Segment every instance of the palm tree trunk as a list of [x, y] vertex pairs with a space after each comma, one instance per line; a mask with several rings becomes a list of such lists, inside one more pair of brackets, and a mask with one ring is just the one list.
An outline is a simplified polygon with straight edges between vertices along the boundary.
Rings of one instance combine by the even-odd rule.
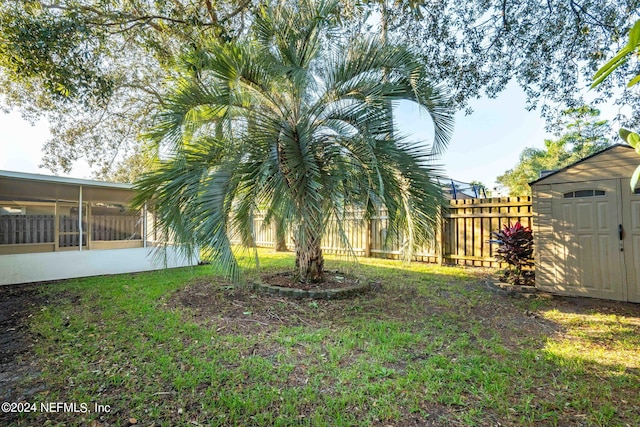
[[296, 259], [295, 266], [297, 279], [304, 282], [322, 282], [324, 279], [324, 260], [320, 243], [320, 238], [318, 237], [303, 241], [295, 240], [295, 251]]

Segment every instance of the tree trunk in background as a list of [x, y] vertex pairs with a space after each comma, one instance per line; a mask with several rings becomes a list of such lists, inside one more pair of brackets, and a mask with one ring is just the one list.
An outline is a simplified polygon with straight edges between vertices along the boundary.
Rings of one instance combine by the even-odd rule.
[[275, 245], [275, 252], [284, 252], [288, 251], [286, 240], [286, 228], [281, 220], [276, 220], [275, 231], [276, 240]]

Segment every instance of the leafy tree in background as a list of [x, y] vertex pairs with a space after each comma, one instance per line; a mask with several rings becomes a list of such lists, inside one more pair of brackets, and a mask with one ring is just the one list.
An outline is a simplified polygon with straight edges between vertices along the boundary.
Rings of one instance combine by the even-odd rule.
[[174, 74], [176, 59], [185, 52], [196, 49], [204, 38], [213, 37], [225, 40], [235, 37], [242, 32], [244, 19], [252, 7], [251, 1], [243, 0], [216, 1], [158, 0], [153, 2], [138, 0], [68, 0], [50, 1], [8, 0], [0, 3], [0, 98], [6, 109], [19, 108], [27, 118], [33, 120], [45, 116], [49, 121], [53, 138], [45, 145], [43, 165], [54, 172], [69, 171], [76, 160], [84, 158], [92, 165], [98, 177], [111, 177], [119, 167], [118, 163], [142, 152], [138, 138], [142, 131], [151, 125], [151, 114], [162, 102], [163, 83]]
[[528, 183], [538, 179], [541, 171], [559, 169], [597, 152], [611, 145], [610, 141], [607, 137], [610, 131], [607, 120], [599, 120], [599, 110], [586, 106], [563, 111], [558, 126], [565, 130], [554, 140], [545, 140], [545, 149], [525, 148], [520, 155], [520, 161], [514, 168], [507, 171], [496, 179], [499, 184], [508, 189], [511, 196], [531, 195], [531, 190]]
[[138, 182], [138, 203], [154, 199], [160, 226], [188, 251], [203, 247], [225, 267], [230, 276], [237, 279], [239, 272], [228, 235], [236, 231], [243, 242], [252, 242], [252, 213], [258, 209], [266, 211], [266, 221], [283, 220], [293, 231], [295, 247], [295, 276], [302, 281], [321, 281], [324, 277], [324, 262], [320, 244], [327, 222], [333, 218], [339, 223], [351, 208], [363, 208], [368, 218], [382, 208], [388, 210], [390, 235], [402, 230], [407, 237], [406, 256], [433, 233], [442, 196], [431, 162], [431, 152], [422, 142], [412, 143], [394, 134], [390, 105], [399, 100], [413, 101], [432, 118], [435, 130], [434, 148], [443, 148], [452, 132], [453, 115], [446, 97], [429, 81], [427, 71], [410, 48], [400, 45], [381, 45], [375, 37], [348, 42], [335, 36], [338, 1], [306, 0], [296, 4], [265, 5], [253, 23], [248, 36], [224, 43], [214, 39], [186, 62], [199, 65], [168, 82], [171, 88], [149, 138], [174, 154]]
[[[629, 33], [629, 38], [628, 42], [614, 57], [598, 70], [593, 79], [592, 88], [600, 86], [615, 70], [626, 64], [631, 56], [640, 54], [640, 20], [637, 20]], [[621, 138], [635, 148], [636, 153], [640, 155], [640, 135], [627, 129], [621, 128], [619, 132]], [[640, 166], [638, 166], [631, 177], [630, 184], [631, 191], [635, 190], [640, 179]], [[636, 70], [636, 75], [626, 84], [629, 89], [640, 82], [640, 72]]]
[[[138, 135], [150, 125], [151, 112], [164, 101], [160, 96], [165, 81], [176, 74], [174, 67], [179, 56], [198, 50], [205, 39], [232, 40], [245, 32], [258, 10], [255, 0], [62, 0], [50, 1], [6, 0], [0, 4], [0, 101], [5, 109], [18, 108], [32, 120], [45, 115], [50, 121], [53, 138], [45, 148], [43, 164], [53, 171], [68, 170], [79, 157], [89, 160], [100, 177], [115, 169], [119, 161], [138, 150]], [[581, 98], [585, 80], [624, 43], [627, 31], [640, 5], [640, 0], [533, 0], [490, 2], [479, 0], [463, 2], [452, 0], [371, 0], [362, 2], [343, 1], [339, 17], [341, 36], [356, 38], [380, 28], [369, 25], [371, 15], [382, 16], [384, 40], [409, 44], [418, 49], [432, 80], [445, 85], [457, 109], [468, 109], [470, 100], [483, 95], [496, 96], [513, 79], [527, 92], [530, 109], [539, 106], [544, 117], [553, 118], [559, 104], [574, 108], [584, 104]], [[618, 104], [634, 105], [632, 116], [621, 119], [626, 126], [637, 127], [640, 119], [638, 92], [613, 93], [622, 80], [637, 64], [625, 61], [598, 89], [601, 95], [597, 101], [615, 99]]]
[[[503, 90], [509, 81], [515, 80], [524, 90], [528, 99], [528, 108], [539, 107], [542, 115], [552, 123], [557, 119], [558, 107], [577, 108], [586, 103], [582, 97], [586, 91], [590, 78], [598, 67], [625, 42], [625, 36], [633, 21], [638, 18], [640, 0], [551, 0], [489, 1], [474, 0], [463, 2], [456, 1], [426, 0], [422, 9], [424, 20], [407, 20], [399, 13], [390, 18], [390, 32], [396, 37], [406, 39], [420, 48], [424, 59], [436, 79], [446, 83], [455, 95], [459, 107], [466, 108], [468, 100], [483, 94], [493, 97]], [[598, 87], [599, 95], [595, 102], [615, 101], [616, 105], [633, 105], [632, 116], [621, 119], [631, 124], [640, 122], [639, 94], [629, 91], [620, 94], [616, 91], [626, 72], [638, 65], [625, 63], [611, 75], [611, 80]]]
[[470, 186], [477, 192], [479, 197], [483, 197], [484, 196], [488, 198], [492, 197], [492, 194], [490, 189], [483, 183], [479, 181], [473, 180], [470, 182]]
[[126, 183], [135, 183], [144, 173], [153, 169], [153, 165], [158, 161], [157, 148], [151, 144], [141, 144], [135, 146], [133, 152], [125, 157], [109, 170], [104, 172], [103, 178], [108, 181]]

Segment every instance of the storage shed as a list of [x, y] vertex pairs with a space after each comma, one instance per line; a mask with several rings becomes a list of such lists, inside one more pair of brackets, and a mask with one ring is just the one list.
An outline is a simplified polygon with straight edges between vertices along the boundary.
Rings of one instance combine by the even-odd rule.
[[629, 182], [633, 172], [640, 163], [640, 157], [631, 146], [618, 144], [532, 182], [533, 226], [535, 249], [536, 286], [540, 289], [560, 294], [593, 297], [623, 301], [640, 302], [640, 189], [631, 192]]
[[[134, 194], [132, 185], [0, 170], [0, 285], [53, 280], [96, 275], [126, 273], [197, 264], [198, 258], [186, 259], [176, 248], [166, 245], [162, 237], [156, 233], [153, 226], [154, 215], [146, 209], [130, 210], [129, 203]], [[167, 246], [162, 258], [153, 258], [154, 247]]]

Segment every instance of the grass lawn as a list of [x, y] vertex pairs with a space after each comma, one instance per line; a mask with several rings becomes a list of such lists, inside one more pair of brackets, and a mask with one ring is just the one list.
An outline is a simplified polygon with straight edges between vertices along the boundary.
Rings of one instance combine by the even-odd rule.
[[[486, 426], [555, 425], [640, 425], [640, 306], [582, 299], [522, 300], [495, 294], [482, 284], [482, 270], [368, 259], [351, 271], [374, 283], [374, 290], [352, 299], [328, 301], [292, 300], [240, 291], [212, 274], [212, 266], [148, 273], [71, 280], [40, 287], [45, 302], [30, 320], [40, 377], [33, 380], [46, 384], [45, 390], [35, 395], [32, 402], [87, 402], [88, 413], [28, 413], [11, 420], [16, 425], [135, 425], [176, 426], [222, 425], [399, 426], [442, 425]], [[291, 254], [260, 253], [263, 270], [293, 266]], [[328, 257], [327, 268], [345, 271], [352, 267]], [[93, 412], [97, 403], [110, 412]]]

